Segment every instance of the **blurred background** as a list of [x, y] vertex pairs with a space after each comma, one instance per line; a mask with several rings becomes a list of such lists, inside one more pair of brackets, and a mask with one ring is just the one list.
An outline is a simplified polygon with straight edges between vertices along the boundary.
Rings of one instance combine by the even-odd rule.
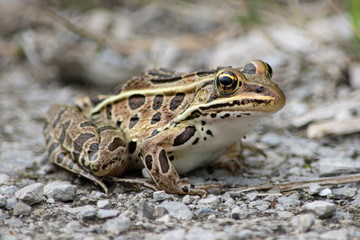
[[[134, 75], [155, 67], [164, 67], [183, 72], [230, 65], [241, 66], [254, 59], [262, 59], [271, 65], [274, 72], [273, 79], [284, 91], [287, 97], [287, 106], [278, 114], [267, 120], [257, 129], [253, 138], [272, 146], [282, 145], [283, 159], [288, 160], [291, 155], [301, 159], [301, 164], [295, 163], [294, 173], [303, 166], [313, 166], [328, 154], [353, 167], [360, 167], [359, 151], [360, 111], [360, 30], [360, 4], [358, 0], [278, 0], [272, 1], [258, 0], [156, 1], [146, 0], [100, 1], [92, 0], [84, 1], [62, 0], [56, 1], [34, 0], [2, 0], [0, 5], [0, 160], [3, 164], [0, 182], [9, 181], [9, 172], [31, 166], [40, 159], [44, 150], [41, 128], [41, 118], [52, 103], [72, 103], [75, 98], [100, 93], [111, 93], [115, 87]], [[329, 165], [328, 159], [322, 166]], [[260, 139], [260, 134], [268, 133]]]

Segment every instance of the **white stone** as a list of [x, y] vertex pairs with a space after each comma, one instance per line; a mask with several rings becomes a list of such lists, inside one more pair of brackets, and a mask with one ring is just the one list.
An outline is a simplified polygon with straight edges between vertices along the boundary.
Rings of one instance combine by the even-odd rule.
[[327, 197], [328, 196], [332, 194], [332, 193], [331, 189], [327, 188], [324, 189], [319, 192], [319, 196]]
[[317, 183], [310, 183], [309, 186], [308, 192], [310, 195], [314, 195], [319, 193], [321, 188], [321, 186]]
[[178, 202], [172, 201], [173, 202], [164, 201], [161, 205], [165, 207], [165, 208], [169, 213], [172, 216], [178, 219], [186, 220], [190, 220], [193, 218], [193, 214], [192, 213], [186, 205], [182, 202]]
[[53, 198], [57, 201], [64, 201], [64, 202], [73, 200], [76, 194], [77, 189], [75, 185], [70, 184], [66, 182], [62, 182], [56, 181], [46, 185], [44, 188], [44, 192], [47, 197], [49, 198]]
[[153, 199], [156, 201], [162, 201], [167, 199], [171, 196], [169, 195], [164, 191], [155, 191], [153, 194]]
[[43, 198], [44, 192], [44, 185], [41, 183], [35, 183], [30, 185], [29, 185], [15, 192], [15, 197], [18, 199], [31, 205], [41, 202]]
[[119, 210], [111, 210], [103, 209], [99, 209], [97, 213], [97, 217], [102, 219], [106, 218], [110, 218], [118, 216], [120, 212]]
[[97, 203], [97, 207], [100, 209], [109, 209], [111, 206], [110, 201], [107, 199], [103, 199], [105, 200], [99, 200]]
[[28, 205], [24, 203], [19, 202], [18, 204], [17, 202], [13, 209], [13, 215], [17, 216], [20, 215], [30, 215], [31, 213], [31, 206]]
[[210, 204], [208, 205], [218, 204], [220, 202], [220, 198], [212, 194], [210, 194], [204, 199], [200, 199], [198, 203], [199, 204]]
[[312, 211], [316, 213], [320, 218], [324, 218], [331, 217], [335, 212], [337, 208], [337, 207], [335, 204], [324, 201], [316, 201], [309, 203], [305, 204], [303, 208], [306, 210]]

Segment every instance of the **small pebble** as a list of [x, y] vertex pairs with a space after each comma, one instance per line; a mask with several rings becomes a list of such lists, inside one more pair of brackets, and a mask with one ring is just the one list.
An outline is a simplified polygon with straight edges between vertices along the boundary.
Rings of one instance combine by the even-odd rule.
[[113, 210], [103, 209], [99, 209], [97, 212], [97, 217], [101, 219], [110, 218], [118, 216], [120, 212], [119, 210]]
[[246, 193], [246, 198], [250, 201], [254, 201], [257, 197], [258, 196], [258, 192], [251, 192], [247, 194]]
[[145, 200], [143, 199], [139, 201], [138, 208], [138, 215], [142, 217], [149, 218], [147, 219], [152, 219], [153, 217], [153, 207]]
[[326, 197], [332, 195], [332, 193], [331, 189], [327, 188], [324, 188], [326, 189], [322, 189], [319, 193], [319, 196]]
[[153, 199], [156, 201], [162, 201], [167, 199], [171, 196], [169, 195], [164, 191], [156, 191], [154, 192], [153, 193]]
[[208, 205], [218, 204], [220, 202], [220, 198], [212, 194], [209, 194], [206, 198], [202, 199], [199, 200], [198, 204], [210, 204]]
[[165, 208], [169, 213], [169, 214], [175, 218], [185, 220], [190, 220], [193, 218], [193, 214], [192, 213], [186, 205], [182, 202], [178, 202], [172, 201], [173, 202], [165, 201], [161, 204], [161, 205], [165, 207]]
[[64, 201], [62, 202], [70, 201], [74, 200], [76, 193], [77, 189], [75, 185], [72, 185], [66, 182], [60, 182], [56, 181], [46, 185], [44, 188], [44, 192], [45, 194], [48, 198], [52, 198], [56, 201]]
[[5, 196], [1, 194], [0, 195], [0, 208], [4, 207], [6, 204], [7, 200]]
[[41, 202], [43, 198], [44, 192], [44, 185], [41, 183], [35, 183], [30, 185], [29, 185], [15, 192], [15, 197], [22, 201], [31, 205]]
[[309, 230], [314, 223], [315, 222], [315, 218], [313, 214], [305, 214], [297, 217], [293, 223], [294, 226], [301, 232], [305, 232], [309, 231]]
[[344, 196], [348, 198], [354, 198], [356, 195], [357, 189], [355, 188], [349, 188], [344, 191]]
[[92, 191], [89, 196], [91, 198], [95, 199], [99, 199], [106, 198], [107, 196], [105, 193], [97, 191]]
[[211, 215], [219, 215], [219, 213], [212, 209], [208, 207], [201, 207], [198, 209], [194, 211], [196, 212], [194, 212], [197, 217], [203, 217]]
[[331, 217], [335, 212], [337, 207], [335, 204], [324, 201], [313, 201], [315, 202], [308, 203], [303, 206], [304, 210], [307, 210], [315, 212], [320, 218], [324, 218]]
[[280, 203], [282, 205], [287, 206], [285, 207], [297, 206], [301, 204], [301, 201], [297, 199], [293, 198], [289, 196], [290, 197], [288, 197], [283, 196], [278, 198], [278, 203]]
[[90, 205], [86, 205], [86, 206], [81, 207], [80, 211], [78, 212], [77, 217], [79, 219], [91, 219], [95, 218], [95, 217], [97, 213], [96, 208]]
[[317, 183], [310, 183], [309, 186], [308, 192], [310, 195], [314, 195], [319, 193], [321, 188], [321, 186]]
[[154, 212], [153, 215], [157, 218], [161, 217], [167, 214], [168, 213], [164, 206], [160, 205], [156, 205], [154, 208]]
[[13, 209], [13, 215], [17, 216], [20, 215], [30, 215], [31, 213], [31, 206], [28, 205], [24, 203], [19, 202], [17, 203], [16, 204]]
[[269, 202], [262, 200], [255, 200], [257, 201], [250, 202], [249, 207], [251, 208], [255, 208], [261, 211], [263, 211], [269, 208], [270, 206], [270, 202]]
[[241, 211], [240, 207], [235, 207], [231, 212], [231, 218], [236, 219], [240, 219], [240, 217], [242, 210]]
[[105, 222], [102, 227], [102, 230], [117, 235], [127, 230], [133, 225], [131, 221], [129, 219], [125, 218], [117, 217], [119, 218], [110, 219]]
[[191, 203], [191, 199], [190, 195], [185, 195], [182, 200], [183, 203], [187, 205]]
[[1, 186], [0, 189], [0, 194], [7, 196], [14, 196], [15, 192], [19, 189], [15, 186]]
[[13, 197], [12, 198], [8, 198], [6, 201], [5, 209], [6, 207], [6, 209], [10, 209], [14, 208], [17, 202], [17, 198]]
[[109, 200], [107, 199], [103, 199], [105, 200], [99, 200], [97, 203], [97, 208], [102, 209], [107, 209], [111, 208], [111, 205]]

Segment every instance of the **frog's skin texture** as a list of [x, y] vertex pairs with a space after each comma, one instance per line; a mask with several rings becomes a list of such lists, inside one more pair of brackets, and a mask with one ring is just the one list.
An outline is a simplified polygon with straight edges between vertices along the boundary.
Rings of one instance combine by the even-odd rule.
[[[94, 98], [85, 98], [77, 100], [75, 106], [54, 104], [46, 114], [44, 133], [50, 160], [63, 168], [97, 182], [107, 191], [106, 185], [102, 182], [101, 177], [119, 177], [124, 173], [133, 169], [146, 168], [153, 182], [145, 185], [174, 194], [206, 194], [206, 190], [216, 185], [194, 186], [182, 179], [178, 175], [213, 162], [226, 152], [226, 149], [246, 135], [258, 122], [263, 117], [274, 113], [284, 107], [285, 95], [271, 79], [272, 71], [268, 64], [259, 60], [248, 62], [243, 68], [228, 67], [182, 74], [163, 69], [156, 69], [136, 76], [123, 85], [114, 95], [101, 95]], [[123, 181], [137, 183], [143, 182], [135, 179]]]

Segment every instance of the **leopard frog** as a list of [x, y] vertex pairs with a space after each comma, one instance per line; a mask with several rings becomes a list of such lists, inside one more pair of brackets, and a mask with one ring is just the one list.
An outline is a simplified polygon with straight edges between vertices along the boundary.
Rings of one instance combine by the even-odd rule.
[[[107, 193], [107, 187], [102, 181], [102, 177], [118, 177], [133, 169], [145, 168], [151, 177], [153, 189], [165, 190], [167, 193], [199, 195], [206, 194], [208, 188], [215, 187], [211, 185], [193, 186], [178, 175], [213, 162], [226, 152], [226, 149], [246, 135], [258, 122], [263, 117], [274, 113], [284, 107], [286, 97], [276, 84], [271, 81], [272, 71], [271, 66], [260, 60], [255, 60], [246, 64], [243, 68], [221, 67], [216, 69], [193, 72], [183, 74], [160, 68], [135, 76], [118, 89], [114, 95], [105, 95], [77, 100], [74, 106], [57, 104], [50, 107], [45, 116], [44, 134], [50, 160], [61, 167], [98, 183]], [[123, 179], [123, 181], [136, 183], [143, 182], [136, 179]]]

